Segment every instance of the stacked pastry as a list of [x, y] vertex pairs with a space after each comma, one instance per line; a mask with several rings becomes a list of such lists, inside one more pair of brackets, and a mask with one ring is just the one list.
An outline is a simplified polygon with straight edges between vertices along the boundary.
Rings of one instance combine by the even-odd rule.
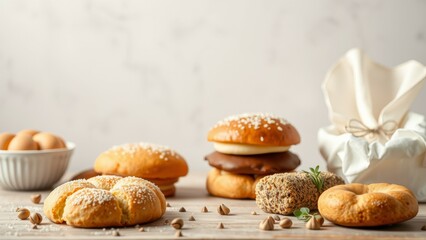
[[209, 193], [216, 196], [230, 198], [246, 198], [255, 199], [255, 187], [257, 182], [263, 177], [267, 175], [293, 171], [300, 163], [299, 157], [289, 151], [291, 145], [299, 144], [300, 140], [300, 136], [297, 130], [289, 123], [284, 119], [270, 114], [254, 113], [231, 116], [217, 123], [208, 133], [208, 140], [214, 143], [215, 151], [205, 157], [209, 164], [213, 169], [208, 174], [206, 186]]

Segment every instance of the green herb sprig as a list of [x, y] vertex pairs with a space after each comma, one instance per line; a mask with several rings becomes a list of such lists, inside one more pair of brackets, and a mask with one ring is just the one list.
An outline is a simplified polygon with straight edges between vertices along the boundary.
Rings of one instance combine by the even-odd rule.
[[307, 222], [313, 217], [315, 217], [317, 219], [322, 218], [320, 217], [322, 216], [317, 213], [310, 213], [310, 209], [306, 207], [301, 207], [303, 208], [297, 209], [292, 213], [297, 217], [297, 219]]
[[321, 193], [323, 189], [324, 184], [324, 180], [322, 176], [321, 178], [321, 171], [319, 171], [319, 165], [318, 165], [314, 168], [309, 168], [310, 170], [310, 172], [303, 170], [304, 173], [307, 173], [314, 184], [319, 192]]

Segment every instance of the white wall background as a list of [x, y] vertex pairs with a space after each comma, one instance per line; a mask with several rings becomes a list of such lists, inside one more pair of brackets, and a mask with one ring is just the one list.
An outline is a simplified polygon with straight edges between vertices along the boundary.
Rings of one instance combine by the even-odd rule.
[[[206, 133], [215, 122], [231, 114], [247, 112], [271, 112], [286, 118], [298, 128], [302, 137], [302, 143], [293, 149], [302, 159], [302, 168], [318, 164], [326, 167], [319, 153], [316, 136], [318, 128], [329, 124], [326, 108], [320, 86], [328, 68], [352, 47], [361, 47], [374, 59], [391, 67], [412, 58], [426, 64], [426, 1], [309, 1], [305, 0], [285, 1], [174, 1], [95, 1], [81, 0], [59, 1], [43, 1], [1, 0], [0, 5], [0, 131], [14, 132], [24, 128], [33, 128], [54, 132], [78, 144], [69, 169], [75, 171], [91, 167], [98, 154], [114, 145], [134, 141], [147, 141], [170, 146], [186, 157], [192, 171], [207, 170], [207, 166], [202, 157], [214, 149], [206, 140]], [[424, 88], [413, 105], [413, 110], [426, 115], [426, 92]]]

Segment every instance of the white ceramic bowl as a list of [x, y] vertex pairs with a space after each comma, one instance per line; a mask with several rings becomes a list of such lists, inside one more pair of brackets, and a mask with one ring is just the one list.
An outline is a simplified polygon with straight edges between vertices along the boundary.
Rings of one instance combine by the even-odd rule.
[[69, 161], [75, 147], [75, 143], [67, 142], [67, 149], [38, 150], [18, 151], [12, 151], [0, 150], [0, 186], [5, 189], [12, 190], [38, 190], [51, 188], [54, 184], [58, 182], [64, 174], [68, 166]]

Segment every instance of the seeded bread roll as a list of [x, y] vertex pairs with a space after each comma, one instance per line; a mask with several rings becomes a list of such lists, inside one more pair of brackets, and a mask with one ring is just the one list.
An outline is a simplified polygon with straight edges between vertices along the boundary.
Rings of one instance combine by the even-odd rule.
[[88, 180], [79, 180], [68, 182], [54, 189], [45, 200], [43, 209], [46, 216], [54, 223], [64, 223], [76, 227], [89, 228], [129, 226], [153, 221], [160, 218], [165, 212], [166, 208], [166, 204], [165, 199], [159, 188], [149, 181], [134, 177], [129, 177], [123, 178], [116, 176], [98, 176]]
[[289, 123], [285, 119], [269, 114], [257, 113], [250, 113], [246, 114], [242, 114], [228, 117], [223, 120], [218, 122], [208, 133], [208, 141], [223, 143], [245, 144], [250, 145], [273, 146], [288, 146], [298, 144], [300, 141], [300, 136], [297, 130]]
[[256, 199], [255, 190], [256, 183], [264, 176], [262, 175], [257, 176], [251, 175], [235, 174], [228, 172], [215, 168], [213, 168], [209, 173], [207, 178], [206, 185], [207, 191], [212, 195], [221, 197], [239, 199], [249, 198], [250, 199]]
[[[312, 210], [317, 208], [317, 203], [320, 193], [312, 181], [307, 173], [301, 172], [295, 172], [291, 173], [283, 173], [266, 176], [259, 181], [256, 187], [256, 205], [265, 212], [278, 214], [289, 215], [293, 213], [293, 211], [302, 207], [306, 207]], [[343, 179], [333, 173], [327, 172], [321, 172], [320, 176], [324, 179], [323, 191], [336, 185], [344, 184]]]
[[96, 160], [94, 166], [94, 170], [100, 174], [126, 176], [134, 176], [146, 179], [155, 183], [158, 183], [160, 188], [166, 196], [170, 196], [174, 195], [175, 191], [174, 183], [177, 182], [179, 177], [187, 175], [188, 171], [188, 167], [184, 158], [176, 152], [167, 147], [148, 143], [134, 143], [132, 144], [124, 144], [120, 146], [116, 146], [101, 154]]

